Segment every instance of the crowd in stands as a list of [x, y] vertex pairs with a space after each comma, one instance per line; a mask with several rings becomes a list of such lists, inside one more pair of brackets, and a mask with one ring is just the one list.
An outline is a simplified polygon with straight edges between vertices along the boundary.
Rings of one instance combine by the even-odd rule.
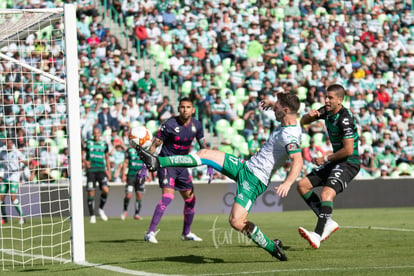
[[[121, 15], [141, 53], [146, 53], [163, 68], [161, 76], [152, 76], [150, 71], [144, 71], [136, 53], [129, 52], [119, 44], [119, 35], [100, 24], [102, 15], [90, 0], [65, 1], [77, 4], [77, 14], [82, 136], [83, 140], [90, 139], [94, 127], [100, 128], [108, 142], [116, 181], [128, 144], [128, 131], [136, 124], [151, 124], [155, 129], [163, 121], [174, 115], [175, 107], [171, 105], [169, 97], [161, 93], [157, 84], [167, 84], [169, 79], [175, 85], [177, 97], [190, 96], [197, 107], [197, 116], [218, 135], [222, 135], [217, 126], [227, 121], [227, 129], [235, 129], [234, 136], [226, 136], [217, 147], [229, 152], [247, 157], [257, 150], [277, 123], [272, 111], [259, 111], [258, 102], [263, 99], [276, 100], [279, 92], [297, 93], [302, 103], [301, 114], [324, 105], [325, 88], [332, 83], [341, 83], [347, 91], [345, 103], [356, 117], [359, 128], [362, 168], [359, 177], [414, 175], [414, 122], [413, 117], [414, 99], [414, 14], [408, 1], [374, 0], [357, 0], [349, 1], [327, 0], [234, 1], [106, 0], [108, 5], [113, 6]], [[30, 92], [27, 99], [19, 98], [25, 106], [44, 107], [35, 112], [38, 124], [47, 137], [56, 137], [53, 133], [66, 130], [59, 128], [65, 111], [60, 97], [30, 97]], [[305, 171], [310, 171], [313, 165], [310, 160], [313, 156], [326, 154], [332, 150], [322, 122], [317, 122], [304, 129], [302, 146], [305, 159]], [[55, 7], [59, 2], [42, 0], [16, 1], [15, 8]], [[62, 74], [60, 61], [62, 56], [52, 56], [57, 62], [50, 63], [47, 70], [56, 75]], [[24, 43], [40, 43], [34, 47], [57, 48], [39, 37]], [[27, 117], [25, 131], [31, 131], [29, 125], [36, 124]], [[275, 177], [283, 178], [286, 172], [280, 169]], [[8, 98], [2, 98], [3, 103], [13, 105]], [[16, 114], [17, 110], [9, 110], [4, 115]], [[199, 171], [195, 170], [194, 177], [201, 178]], [[26, 62], [35, 62], [26, 55]], [[46, 127], [47, 122], [55, 122]]]

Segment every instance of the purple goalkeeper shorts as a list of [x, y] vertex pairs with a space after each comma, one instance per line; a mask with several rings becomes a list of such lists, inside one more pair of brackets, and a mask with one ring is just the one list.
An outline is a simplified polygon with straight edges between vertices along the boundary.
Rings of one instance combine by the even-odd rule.
[[192, 178], [189, 172], [188, 168], [166, 167], [168, 168], [159, 168], [158, 173], [159, 184], [160, 188], [170, 188], [181, 191], [182, 190], [192, 190], [193, 188]]

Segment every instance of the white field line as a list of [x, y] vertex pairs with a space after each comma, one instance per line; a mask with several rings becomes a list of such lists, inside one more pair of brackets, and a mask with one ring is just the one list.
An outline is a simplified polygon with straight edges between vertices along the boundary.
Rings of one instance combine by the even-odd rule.
[[310, 268], [294, 269], [296, 268], [288, 269], [281, 269], [262, 271], [250, 271], [230, 273], [210, 274], [199, 274], [199, 276], [205, 276], [226, 275], [233, 275], [256, 274], [267, 274], [271, 273], [294, 272], [325, 272], [329, 271], [336, 272], [341, 272], [345, 271], [351, 272], [357, 270], [372, 270], [395, 269], [402, 269], [413, 268], [414, 270], [414, 265], [409, 265], [405, 266], [386, 266], [364, 267], [352, 267], [340, 268], [336, 267], [328, 268]]
[[414, 229], [395, 228], [382, 227], [368, 226], [339, 226], [340, 228], [351, 229], [359, 229], [376, 230], [394, 231], [405, 232], [414, 232]]

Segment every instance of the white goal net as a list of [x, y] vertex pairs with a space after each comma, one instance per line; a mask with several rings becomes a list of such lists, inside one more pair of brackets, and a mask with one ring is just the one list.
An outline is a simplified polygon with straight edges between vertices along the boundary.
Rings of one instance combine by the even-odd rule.
[[0, 205], [1, 209], [0, 242], [1, 270], [6, 271], [18, 266], [30, 266], [48, 263], [80, 262], [84, 261], [83, 211], [80, 153], [79, 106], [75, 9], [73, 5], [66, 5], [61, 9], [21, 10], [0, 10], [0, 180]]

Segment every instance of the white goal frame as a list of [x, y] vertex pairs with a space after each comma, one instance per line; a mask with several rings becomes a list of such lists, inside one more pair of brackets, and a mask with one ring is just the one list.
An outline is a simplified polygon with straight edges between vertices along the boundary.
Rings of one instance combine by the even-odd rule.
[[24, 11], [32, 11], [45, 16], [44, 19], [35, 18], [32, 26], [17, 24], [8, 28], [6, 35], [0, 31], [0, 48], [7, 46], [8, 41], [18, 39], [23, 39], [29, 35], [31, 27], [36, 26], [36, 28], [42, 29], [55, 20], [54, 17], [58, 17], [60, 21], [63, 13], [64, 31], [64, 43], [65, 55], [66, 79], [62, 79], [53, 75], [18, 61], [0, 52], [0, 60], [5, 59], [13, 63], [17, 63], [23, 67], [61, 84], [65, 84], [66, 88], [67, 133], [69, 156], [68, 155], [69, 187], [69, 203], [71, 220], [70, 224], [71, 240], [71, 261], [75, 263], [85, 263], [85, 257], [84, 216], [81, 153], [80, 118], [80, 109], [78, 65], [77, 44], [76, 17], [76, 7], [72, 4], [65, 4], [63, 8], [51, 9], [27, 10], [16, 10], [12, 9], [0, 10], [0, 13], [14, 14]]

